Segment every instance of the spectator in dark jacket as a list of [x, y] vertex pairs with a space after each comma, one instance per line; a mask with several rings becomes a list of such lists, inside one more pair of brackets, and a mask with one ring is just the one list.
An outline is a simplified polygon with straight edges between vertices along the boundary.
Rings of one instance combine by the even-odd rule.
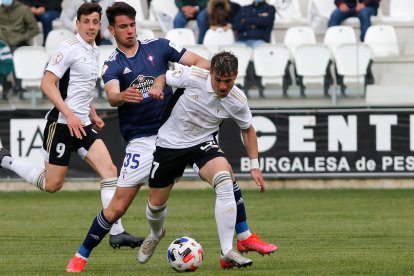
[[188, 21], [193, 20], [197, 20], [197, 23], [199, 31], [198, 42], [199, 44], [203, 43], [204, 36], [207, 30], [208, 23], [207, 22], [207, 10], [206, 8], [207, 4], [207, 0], [175, 0], [175, 3], [179, 11], [176, 15], [173, 22], [173, 28], [184, 28], [188, 22]]
[[62, 0], [23, 0], [22, 2], [28, 6], [29, 6], [31, 11], [35, 17], [37, 21], [42, 22], [43, 38], [43, 46], [47, 36], [49, 32], [53, 29], [52, 22], [57, 18], [59, 18], [61, 11], [61, 6]]
[[341, 25], [342, 21], [350, 17], [358, 17], [360, 21], [360, 37], [361, 41], [364, 41], [365, 34], [367, 30], [371, 25], [371, 16], [377, 15], [380, 0], [334, 0], [337, 7], [332, 14], [328, 23], [328, 27]]
[[242, 6], [239, 10], [233, 21], [233, 29], [236, 34], [236, 42], [243, 43], [253, 48], [263, 43], [270, 43], [271, 38], [271, 34], [275, 17], [276, 10], [274, 6], [268, 4], [263, 0], [256, 0], [251, 4], [246, 6]]

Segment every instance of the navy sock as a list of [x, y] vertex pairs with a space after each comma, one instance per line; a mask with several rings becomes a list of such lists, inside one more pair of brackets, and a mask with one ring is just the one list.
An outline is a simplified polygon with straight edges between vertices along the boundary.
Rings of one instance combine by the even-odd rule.
[[243, 198], [242, 197], [242, 193], [236, 181], [233, 184], [233, 191], [235, 198], [237, 206], [237, 210], [236, 227], [235, 226], [236, 233], [241, 233], [249, 229], [247, 222], [245, 207]]
[[95, 218], [87, 234], [83, 243], [78, 252], [82, 257], [88, 258], [92, 250], [99, 244], [109, 231], [112, 225], [105, 217], [102, 210]]

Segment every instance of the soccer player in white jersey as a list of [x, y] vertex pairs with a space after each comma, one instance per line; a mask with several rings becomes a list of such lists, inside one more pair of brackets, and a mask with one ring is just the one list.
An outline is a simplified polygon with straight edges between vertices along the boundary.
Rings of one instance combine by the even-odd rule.
[[[55, 106], [46, 114], [47, 122], [44, 132], [44, 138], [42, 151], [45, 161], [45, 167], [11, 157], [7, 150], [3, 149], [0, 152], [0, 167], [11, 170], [42, 191], [53, 193], [58, 191], [62, 188], [67, 171], [71, 153], [78, 150], [84, 153], [84, 160], [97, 172], [101, 179], [101, 198], [104, 208], [108, 205], [115, 191], [117, 179], [117, 170], [105, 145], [94, 129], [101, 130], [105, 125], [103, 121], [97, 114], [92, 104], [95, 87], [99, 72], [98, 64], [99, 54], [99, 49], [95, 44], [95, 37], [99, 32], [102, 8], [96, 3], [85, 3], [78, 8], [76, 24], [79, 32], [76, 36], [61, 43], [47, 66], [40, 88]], [[110, 243], [112, 247], [129, 246], [133, 248], [141, 245], [143, 238], [135, 237], [126, 233], [120, 220], [111, 229]], [[59, 87], [55, 84], [59, 83]]]
[[216, 142], [214, 135], [218, 130], [224, 118], [232, 118], [241, 129], [242, 137], [248, 155], [251, 160], [251, 176], [258, 186], [264, 187], [264, 181], [258, 163], [258, 150], [256, 133], [252, 123], [252, 115], [245, 94], [233, 84], [237, 76], [238, 60], [231, 52], [220, 52], [212, 57], [210, 72], [197, 67], [182, 67], [174, 71], [167, 71], [166, 75], [158, 77], [151, 89], [150, 95], [157, 99], [163, 99], [164, 95], [163, 90], [165, 83], [174, 87], [185, 88], [184, 95], [179, 98], [173, 109], [169, 118], [159, 130], [157, 139], [152, 168], [150, 173], [148, 203], [146, 211], [147, 219], [151, 229], [150, 233], [141, 246], [138, 257], [139, 263], [145, 263], [151, 258], [157, 245], [165, 233], [164, 223], [166, 216], [166, 207], [168, 198], [175, 181], [181, 177], [187, 165], [196, 165], [199, 169], [199, 175], [215, 189], [216, 197], [215, 216], [221, 248], [220, 265], [224, 268], [251, 266], [252, 261], [240, 255], [233, 247], [233, 235], [235, 230], [236, 216], [236, 205], [230, 168], [224, 154]]

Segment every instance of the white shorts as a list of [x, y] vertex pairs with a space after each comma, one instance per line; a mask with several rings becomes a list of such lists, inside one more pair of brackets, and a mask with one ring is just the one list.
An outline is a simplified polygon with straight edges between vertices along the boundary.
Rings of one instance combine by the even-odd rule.
[[126, 152], [122, 167], [118, 179], [117, 186], [122, 187], [131, 187], [143, 184], [148, 186], [148, 179], [150, 172], [152, 164], [153, 159], [153, 155], [155, 148], [156, 135], [153, 136], [138, 138], [131, 140], [128, 144], [126, 148]]

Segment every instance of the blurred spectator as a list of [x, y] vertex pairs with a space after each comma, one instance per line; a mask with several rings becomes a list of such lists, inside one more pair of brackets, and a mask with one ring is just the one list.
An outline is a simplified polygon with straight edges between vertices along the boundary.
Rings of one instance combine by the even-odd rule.
[[364, 41], [365, 34], [367, 30], [371, 25], [371, 21], [370, 17], [377, 15], [380, 0], [334, 0], [337, 7], [333, 12], [328, 23], [328, 27], [341, 25], [342, 21], [350, 17], [358, 17], [360, 22], [360, 37], [361, 41]]
[[218, 27], [223, 27], [224, 30], [231, 29], [232, 27], [232, 22], [235, 16], [240, 8], [239, 4], [232, 2], [228, 0], [209, 0], [207, 7], [208, 27], [214, 30]]
[[207, 17], [207, 10], [206, 8], [207, 4], [207, 0], [175, 0], [176, 5], [179, 10], [173, 21], [173, 28], [184, 28], [188, 22], [188, 21], [193, 20], [197, 20], [198, 29], [199, 29], [198, 43], [201, 44], [203, 43], [204, 36], [208, 28]]
[[[19, 47], [28, 45], [28, 41], [40, 32], [37, 22], [29, 7], [17, 1], [11, 0], [2, 0], [0, 8], [0, 40], [2, 40], [9, 45], [12, 52]], [[21, 85], [21, 80], [14, 78], [15, 82], [14, 86], [14, 90], [20, 92], [20, 97], [22, 97], [22, 93], [24, 90]]]
[[25, 5], [29, 6], [31, 11], [37, 20], [42, 23], [43, 37], [43, 45], [45, 44], [46, 38], [48, 34], [53, 28], [52, 21], [59, 17], [61, 12], [61, 6], [62, 0], [24, 0], [22, 1]]
[[105, 12], [107, 8], [113, 4], [115, 0], [71, 0], [67, 4], [63, 9], [60, 18], [63, 26], [71, 31], [75, 33], [77, 32], [75, 21], [76, 21], [77, 10], [80, 5], [86, 2], [98, 3], [102, 8], [101, 26], [100, 33], [96, 38], [96, 45], [107, 45], [112, 44], [110, 40], [111, 36], [108, 29], [109, 22]]
[[272, 30], [275, 17], [276, 10], [274, 6], [267, 4], [265, 0], [255, 0], [251, 5], [241, 6], [233, 21], [233, 29], [236, 35], [236, 42], [245, 44], [248, 46], [253, 48], [263, 43], [270, 43]]
[[8, 75], [13, 71], [13, 64], [12, 55], [9, 47], [5, 42], [0, 40], [0, 82], [2, 85], [2, 94], [4, 100], [8, 99], [8, 93], [12, 86], [11, 82], [7, 80]]

